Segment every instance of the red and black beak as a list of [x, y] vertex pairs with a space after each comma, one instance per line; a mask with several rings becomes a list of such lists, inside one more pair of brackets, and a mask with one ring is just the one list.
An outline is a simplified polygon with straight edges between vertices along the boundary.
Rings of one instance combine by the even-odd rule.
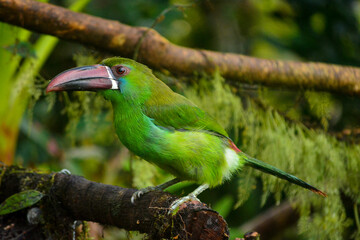
[[96, 65], [79, 67], [70, 69], [63, 72], [54, 77], [49, 84], [46, 89], [46, 93], [53, 91], [91, 91], [111, 89], [119, 89], [118, 83], [111, 70], [108, 66], [98, 64]]

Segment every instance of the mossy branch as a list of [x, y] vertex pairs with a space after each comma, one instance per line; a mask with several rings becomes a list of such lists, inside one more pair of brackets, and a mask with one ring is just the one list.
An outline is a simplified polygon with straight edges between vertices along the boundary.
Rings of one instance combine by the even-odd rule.
[[138, 60], [156, 69], [167, 69], [175, 74], [190, 75], [196, 72], [213, 73], [217, 68], [221, 75], [228, 79], [234, 84], [242, 82], [272, 86], [278, 86], [296, 89], [314, 89], [352, 95], [360, 95], [360, 68], [310, 62], [308, 63], [261, 59], [237, 54], [217, 52], [183, 47], [172, 44], [155, 31], [142, 27], [132, 27], [121, 23], [71, 11], [64, 8], [32, 0], [0, 0], [0, 21], [20, 26], [33, 31], [53, 35], [66, 40], [74, 41], [88, 45], [126, 57], [132, 57], [139, 41], [146, 31], [148, 31], [139, 49]]
[[[90, 181], [78, 176], [58, 173], [54, 174], [40, 174], [13, 167], [3, 168], [1, 170], [0, 202], [2, 202], [8, 197], [23, 190], [34, 189], [41, 192], [46, 196], [40, 201], [40, 207], [44, 214], [45, 224], [44, 228], [49, 229], [48, 224], [57, 225], [51, 221], [58, 221], [65, 218], [70, 219], [69, 227], [72, 221], [77, 220], [82, 220], [98, 222], [102, 224], [110, 225], [125, 229], [149, 234], [152, 239], [229, 239], [229, 233], [227, 225], [224, 219], [216, 212], [212, 210], [202, 203], [198, 202], [189, 202], [181, 206], [181, 209], [173, 216], [168, 214], [169, 206], [177, 198], [170, 194], [165, 192], [151, 192], [144, 195], [133, 204], [129, 201], [132, 195], [136, 190], [98, 183]], [[60, 211], [64, 217], [59, 217]], [[57, 229], [54, 231], [62, 231], [62, 229]]]

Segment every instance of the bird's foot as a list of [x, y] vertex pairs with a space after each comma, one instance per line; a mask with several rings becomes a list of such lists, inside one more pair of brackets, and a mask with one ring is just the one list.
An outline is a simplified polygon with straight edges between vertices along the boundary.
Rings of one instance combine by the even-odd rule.
[[133, 193], [132, 197], [131, 198], [131, 203], [134, 204], [135, 204], [135, 200], [136, 201], [143, 195], [150, 192], [155, 191], [161, 191], [162, 189], [160, 187], [156, 186], [151, 186], [149, 187], [145, 187], [147, 188], [140, 189]]
[[136, 200], [137, 200], [143, 195], [146, 193], [154, 191], [162, 191], [167, 188], [181, 181], [180, 179], [176, 178], [162, 184], [156, 186], [152, 186], [141, 189], [137, 191], [132, 195], [131, 199], [131, 203], [134, 204]]
[[57, 173], [67, 174], [65, 175], [71, 175], [71, 172], [67, 169], [62, 169], [62, 170]]
[[173, 202], [170, 206], [170, 208], [168, 214], [172, 214], [176, 213], [176, 209], [178, 208], [184, 203], [188, 201], [197, 201], [201, 202], [197, 197], [198, 195], [208, 188], [209, 188], [209, 186], [208, 184], [204, 184], [202, 185], [201, 185], [188, 195], [184, 197], [178, 199]]
[[168, 214], [172, 214], [177, 212], [175, 211], [184, 203], [190, 201], [196, 201], [200, 202], [200, 201], [195, 195], [191, 194], [190, 194], [186, 196], [178, 199], [173, 202], [172, 203], [169, 208]]

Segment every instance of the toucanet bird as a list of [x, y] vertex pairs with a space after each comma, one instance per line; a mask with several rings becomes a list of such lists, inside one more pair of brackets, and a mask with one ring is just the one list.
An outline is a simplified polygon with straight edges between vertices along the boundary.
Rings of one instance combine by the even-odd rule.
[[237, 148], [224, 129], [209, 115], [185, 97], [174, 92], [165, 84], [153, 75], [152, 71], [147, 67], [133, 60], [119, 57], [104, 59], [100, 64], [74, 68], [63, 72], [56, 76], [49, 84], [46, 91], [96, 91], [112, 103], [115, 129], [120, 141], [131, 151], [142, 158], [173, 174], [177, 178], [158, 186], [139, 190], [132, 196], [132, 203], [143, 194], [149, 191], [160, 189], [162, 190], [178, 182], [186, 180], [201, 184], [196, 190], [187, 196], [173, 203], [172, 210], [185, 201], [196, 198], [196, 196], [209, 187], [213, 187], [221, 184], [245, 165], [273, 175], [310, 190], [323, 196], [326, 194], [298, 178], [257, 159], [250, 157]]

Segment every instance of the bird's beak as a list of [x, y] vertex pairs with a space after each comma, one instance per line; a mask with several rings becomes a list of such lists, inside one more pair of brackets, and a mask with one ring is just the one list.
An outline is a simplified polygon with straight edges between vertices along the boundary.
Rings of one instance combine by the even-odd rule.
[[59, 74], [51, 80], [49, 84], [46, 89], [46, 93], [53, 91], [92, 91], [110, 89], [118, 89], [118, 83], [111, 70], [108, 66], [98, 64], [96, 65], [79, 67], [67, 70]]

